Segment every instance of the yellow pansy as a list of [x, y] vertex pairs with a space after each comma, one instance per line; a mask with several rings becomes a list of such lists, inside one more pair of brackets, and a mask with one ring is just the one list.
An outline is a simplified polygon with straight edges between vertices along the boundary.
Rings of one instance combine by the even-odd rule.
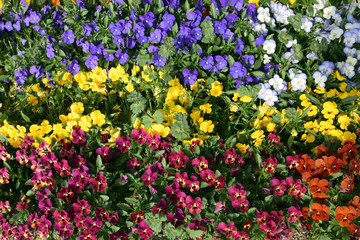
[[249, 95], [245, 95], [245, 96], [240, 97], [240, 101], [247, 103], [251, 101], [252, 99], [253, 98]]
[[34, 106], [38, 104], [38, 98], [32, 95], [30, 95], [27, 99], [28, 104], [32, 104], [30, 105]]
[[94, 111], [90, 114], [90, 115], [92, 122], [93, 126], [94, 125], [102, 126], [105, 122], [105, 115], [103, 114], [98, 110]]
[[333, 119], [339, 112], [339, 110], [337, 108], [337, 103], [328, 101], [323, 104], [323, 110], [321, 112], [324, 116], [324, 118], [329, 119]]
[[91, 126], [92, 126], [91, 121], [91, 117], [87, 115], [86, 116], [82, 116], [80, 119], [79, 123], [78, 123], [80, 127], [83, 131], [88, 132]]
[[76, 113], [80, 115], [82, 115], [82, 114], [84, 110], [84, 106], [82, 102], [76, 102], [74, 103], [70, 106], [70, 110], [72, 113]]
[[342, 114], [338, 117], [338, 121], [340, 124], [340, 128], [344, 130], [347, 130], [347, 128], [350, 124], [350, 119], [347, 115], [343, 114]]
[[134, 87], [132, 83], [130, 81], [125, 88], [127, 90], [125, 91], [132, 92], [134, 91]]
[[309, 111], [307, 112], [307, 116], [311, 117], [317, 115], [318, 111], [318, 110], [317, 106], [313, 105], [311, 105]]
[[214, 128], [214, 123], [213, 125], [211, 120], [206, 120], [204, 121], [200, 124], [200, 130], [204, 132], [205, 133], [210, 133], [212, 132]]
[[224, 92], [222, 91], [223, 89], [222, 83], [218, 82], [220, 81], [216, 81], [211, 84], [212, 87], [210, 91], [210, 94], [215, 97], [218, 97]]
[[203, 117], [201, 117], [201, 112], [199, 110], [195, 110], [193, 109], [191, 114], [190, 115], [190, 116], [195, 124], [198, 122], [199, 123], [203, 122], [204, 118], [203, 120]]
[[235, 145], [242, 154], [245, 154], [246, 153], [248, 148], [249, 148], [249, 145], [240, 143], [238, 143]]
[[311, 135], [313, 134], [308, 134], [304, 133], [301, 138], [302, 141], [306, 141], [303, 143], [307, 144], [305, 143], [311, 143], [315, 141], [315, 136]]
[[334, 71], [333, 69], [332, 74], [337, 80], [342, 81], [346, 79], [345, 77], [341, 76], [338, 70]]
[[272, 122], [269, 122], [266, 126], [266, 130], [269, 132], [274, 132], [276, 129], [276, 124]]
[[151, 126], [149, 133], [153, 134], [157, 133], [162, 137], [167, 137], [170, 132], [170, 128], [168, 127], [166, 127], [162, 124], [157, 123], [153, 123]]
[[207, 103], [205, 104], [204, 104], [199, 107], [200, 109], [201, 110], [205, 113], [211, 113], [212, 109], [211, 110], [212, 104]]
[[229, 110], [232, 112], [237, 112], [239, 108], [236, 104], [231, 104]]

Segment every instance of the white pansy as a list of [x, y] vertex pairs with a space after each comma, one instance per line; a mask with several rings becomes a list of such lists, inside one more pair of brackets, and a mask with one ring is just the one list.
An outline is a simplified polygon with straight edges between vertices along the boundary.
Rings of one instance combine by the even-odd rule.
[[326, 7], [323, 11], [323, 17], [327, 19], [330, 19], [336, 12], [336, 7], [334, 6], [330, 6]]
[[346, 62], [353, 66], [355, 66], [357, 63], [357, 59], [350, 56], [348, 56]]
[[264, 54], [263, 64], [264, 63], [265, 64], [270, 63], [270, 62], [272, 58], [272, 57], [266, 54]]
[[265, 23], [263, 22], [268, 23], [271, 19], [269, 11], [269, 8], [265, 7], [267, 8], [260, 7], [257, 9], [258, 15], [257, 17], [259, 21]]
[[303, 73], [299, 73], [301, 74], [296, 74], [294, 78], [291, 81], [291, 85], [293, 90], [295, 91], [300, 90], [301, 92], [305, 91], [306, 87], [306, 83], [307, 75]]
[[287, 48], [291, 48], [294, 44], [297, 44], [297, 39], [293, 39], [295, 40], [289, 40], [287, 44], [285, 45]]
[[263, 99], [264, 101], [266, 91], [269, 89], [270, 89], [270, 84], [266, 83], [265, 84], [261, 83], [260, 84], [261, 88], [258, 94], [258, 98], [261, 99]]
[[308, 18], [304, 17], [301, 20], [302, 23], [301, 28], [302, 29], [306, 32], [309, 33], [311, 32], [311, 27], [312, 29], [313, 24]]
[[327, 76], [322, 74], [318, 71], [316, 71], [313, 75], [314, 80], [317, 85], [322, 88], [325, 87], [325, 83], [327, 80]]
[[276, 45], [276, 44], [275, 40], [271, 39], [269, 40], [265, 40], [263, 44], [263, 49], [268, 53], [266, 54], [271, 54], [275, 53]]
[[286, 90], [286, 85], [285, 81], [281, 78], [280, 77], [278, 74], [275, 74], [274, 77], [269, 80], [269, 84], [273, 87], [275, 91], [279, 94], [281, 91]]
[[347, 76], [348, 78], [352, 78], [355, 75], [354, 66], [350, 65], [349, 63], [345, 62], [345, 63], [340, 70], [341, 74]]
[[331, 30], [329, 38], [332, 40], [340, 38], [344, 32], [343, 29], [342, 29], [338, 27], [336, 28], [335, 28], [332, 30]]
[[278, 96], [277, 96], [275, 91], [268, 89], [265, 91], [265, 95], [264, 100], [265, 100], [265, 104], [269, 106], [273, 106], [278, 100]]

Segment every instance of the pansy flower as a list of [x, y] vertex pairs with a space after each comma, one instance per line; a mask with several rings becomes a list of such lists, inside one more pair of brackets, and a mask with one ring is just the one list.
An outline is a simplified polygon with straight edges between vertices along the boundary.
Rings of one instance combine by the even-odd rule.
[[329, 215], [328, 215], [330, 211], [329, 207], [324, 204], [314, 203], [311, 206], [312, 211], [311, 212], [312, 218], [315, 222], [324, 221], [328, 220], [329, 219]]
[[340, 221], [339, 224], [341, 227], [347, 227], [350, 225], [351, 221], [352, 220], [356, 219], [358, 216], [358, 215], [355, 208], [352, 206], [338, 206], [335, 210], [336, 217], [334, 218], [339, 221]]

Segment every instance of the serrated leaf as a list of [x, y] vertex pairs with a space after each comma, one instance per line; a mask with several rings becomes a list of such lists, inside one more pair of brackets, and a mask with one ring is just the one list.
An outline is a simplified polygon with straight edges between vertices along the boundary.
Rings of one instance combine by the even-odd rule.
[[164, 228], [164, 235], [167, 236], [167, 239], [175, 239], [180, 236], [180, 234], [174, 226], [170, 223], [168, 223]]
[[145, 115], [144, 117], [143, 115], [142, 122], [145, 126], [145, 127], [149, 129], [151, 126], [154, 120], [155, 119], [153, 119], [147, 115]]
[[172, 124], [170, 132], [176, 139], [181, 141], [185, 139], [189, 136], [190, 132], [190, 128], [188, 124], [186, 114], [182, 113], [177, 113], [174, 115], [174, 119], [177, 120]]
[[194, 238], [192, 239], [201, 238], [202, 234], [203, 236], [203, 231], [201, 230], [194, 230], [186, 228], [185, 230], [189, 237]]
[[163, 118], [164, 116], [162, 112], [158, 110], [156, 110], [154, 114], [155, 120], [157, 123], [161, 124], [163, 122]]
[[159, 219], [159, 214], [153, 216], [151, 212], [150, 214], [144, 216], [147, 218], [145, 219], [147, 224], [149, 225], [152, 230], [155, 234], [159, 233], [162, 229], [162, 222], [160, 218]]
[[290, 120], [295, 118], [297, 115], [297, 110], [294, 108], [289, 108], [285, 109], [285, 117]]

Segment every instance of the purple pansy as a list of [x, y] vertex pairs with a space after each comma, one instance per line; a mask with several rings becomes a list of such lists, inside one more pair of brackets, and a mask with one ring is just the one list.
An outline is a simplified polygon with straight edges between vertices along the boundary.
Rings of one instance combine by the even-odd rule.
[[247, 71], [247, 69], [239, 62], [234, 62], [232, 66], [230, 68], [230, 74], [233, 78], [237, 79], [236, 78], [244, 77], [246, 75]]
[[198, 73], [196, 69], [191, 72], [190, 71], [189, 69], [184, 69], [182, 73], [184, 78], [184, 82], [189, 85], [193, 85], [197, 79]]
[[78, 74], [80, 70], [80, 65], [79, 65], [77, 60], [73, 60], [71, 64], [67, 65], [67, 67], [66, 67], [71, 74], [74, 75]]
[[119, 49], [115, 54], [116, 58], [117, 57], [120, 64], [125, 64], [127, 61], [129, 57], [129, 56], [125, 50], [123, 53], [121, 49]]
[[255, 61], [255, 57], [252, 55], [244, 55], [242, 58], [243, 61], [247, 68], [248, 67], [253, 65]]
[[221, 21], [215, 21], [213, 22], [214, 32], [217, 34], [224, 34], [227, 28], [227, 23], [226, 19], [222, 19]]
[[247, 6], [245, 18], [249, 16], [249, 18], [250, 16], [252, 20], [255, 24], [257, 22], [256, 11], [256, 5], [253, 3], [249, 3]]
[[215, 62], [216, 60], [215, 68], [215, 72], [216, 72], [220, 71], [226, 67], [228, 58], [225, 54], [225, 56], [221, 56], [217, 55], [216, 57], [215, 55]]
[[165, 31], [169, 31], [172, 27], [175, 20], [175, 16], [171, 14], [167, 13], [169, 12], [164, 12], [166, 13], [163, 16], [163, 20], [159, 25], [158, 27]]
[[198, 63], [206, 70], [208, 70], [212, 68], [214, 64], [214, 58], [211, 56], [207, 56], [209, 57], [205, 57]]
[[94, 55], [88, 55], [86, 60], [85, 63], [86, 67], [90, 69], [94, 69], [98, 64], [98, 57]]
[[155, 18], [153, 13], [152, 12], [148, 12], [143, 15], [140, 15], [139, 17], [142, 22], [146, 28], [150, 28], [153, 27], [154, 22]]
[[74, 32], [70, 29], [66, 30], [63, 34], [62, 38], [63, 42], [64, 42], [69, 45], [73, 43], [74, 43], [75, 37]]
[[195, 12], [189, 12], [186, 17], [187, 19], [191, 21], [190, 25], [192, 26], [190, 27], [195, 27], [199, 26], [202, 18], [202, 13], [198, 10], [193, 11]]

